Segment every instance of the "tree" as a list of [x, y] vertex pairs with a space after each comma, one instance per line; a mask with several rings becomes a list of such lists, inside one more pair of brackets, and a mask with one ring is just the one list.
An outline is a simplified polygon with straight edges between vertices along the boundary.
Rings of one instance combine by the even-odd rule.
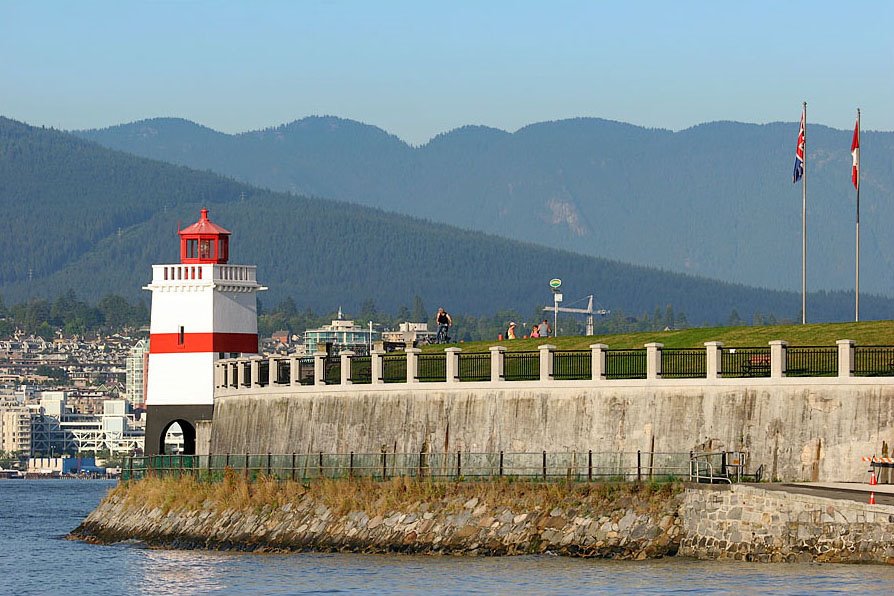
[[419, 295], [415, 295], [413, 300], [412, 319], [413, 322], [423, 322], [428, 321], [429, 317], [426, 310], [422, 299]]

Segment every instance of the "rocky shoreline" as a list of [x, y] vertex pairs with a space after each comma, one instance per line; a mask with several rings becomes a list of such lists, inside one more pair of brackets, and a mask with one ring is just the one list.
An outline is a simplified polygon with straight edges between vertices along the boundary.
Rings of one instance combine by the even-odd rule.
[[[798, 561], [894, 563], [894, 508], [792, 495], [750, 487], [710, 488], [676, 486], [646, 491], [637, 488], [593, 490], [586, 485], [504, 487], [495, 493], [473, 483], [458, 484], [422, 499], [410, 489], [402, 498], [400, 484], [372, 489], [386, 492], [358, 506], [356, 494], [339, 503], [336, 496], [296, 484], [252, 497], [250, 504], [232, 502], [222, 488], [214, 495], [196, 495], [192, 486], [169, 484], [165, 498], [144, 498], [140, 482], [120, 485], [68, 537], [103, 544], [138, 539], [151, 547], [266, 552], [296, 552], [300, 551], [474, 555], [510, 555], [548, 553], [568, 556], [639, 560], [679, 555], [699, 558], [775, 562]], [[346, 489], [370, 493], [370, 487], [352, 487], [344, 480]]]

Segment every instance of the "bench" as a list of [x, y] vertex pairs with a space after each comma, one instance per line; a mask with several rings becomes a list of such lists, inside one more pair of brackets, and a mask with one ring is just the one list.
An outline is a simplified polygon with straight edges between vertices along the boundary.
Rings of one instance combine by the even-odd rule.
[[749, 357], [742, 365], [742, 370], [749, 376], [753, 376], [764, 375], [770, 372], [771, 368], [771, 356], [768, 354], [756, 354]]

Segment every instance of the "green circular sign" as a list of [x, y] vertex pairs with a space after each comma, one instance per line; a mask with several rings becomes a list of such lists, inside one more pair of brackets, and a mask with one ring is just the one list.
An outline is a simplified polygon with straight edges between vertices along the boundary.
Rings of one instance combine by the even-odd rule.
[[556, 278], [552, 278], [549, 283], [550, 287], [554, 289], [558, 289], [561, 285], [562, 283], [561, 279]]

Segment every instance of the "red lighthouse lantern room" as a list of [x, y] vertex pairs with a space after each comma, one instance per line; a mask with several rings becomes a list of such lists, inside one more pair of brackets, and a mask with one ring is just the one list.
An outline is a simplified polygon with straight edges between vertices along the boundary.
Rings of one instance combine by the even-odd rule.
[[208, 216], [208, 209], [202, 209], [199, 221], [179, 231], [180, 241], [180, 251], [181, 263], [188, 264], [226, 264], [228, 260], [228, 245], [231, 232], [211, 222]]

